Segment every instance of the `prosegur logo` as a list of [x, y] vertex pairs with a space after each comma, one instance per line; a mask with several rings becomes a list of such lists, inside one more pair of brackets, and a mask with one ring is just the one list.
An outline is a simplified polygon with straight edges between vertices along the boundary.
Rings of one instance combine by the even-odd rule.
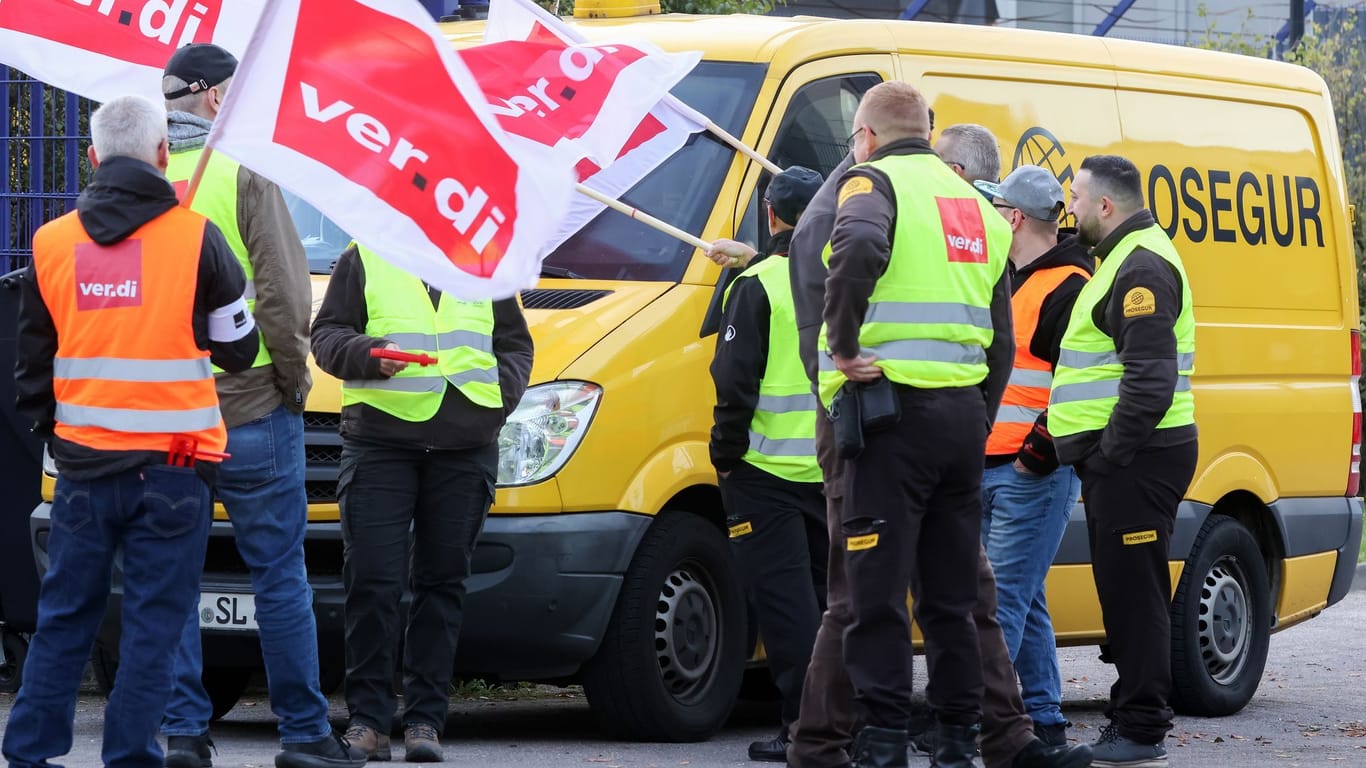
[[76, 307], [78, 311], [98, 310], [142, 305], [141, 281], [142, 275], [142, 245], [139, 239], [131, 239], [107, 246], [102, 246], [95, 243], [82, 243], [77, 246], [75, 252]]
[[0, 2], [0, 26], [108, 56], [160, 69], [176, 48], [192, 43], [212, 41], [224, 0], [55, 0], [42, 4], [42, 11], [35, 10], [32, 3]]

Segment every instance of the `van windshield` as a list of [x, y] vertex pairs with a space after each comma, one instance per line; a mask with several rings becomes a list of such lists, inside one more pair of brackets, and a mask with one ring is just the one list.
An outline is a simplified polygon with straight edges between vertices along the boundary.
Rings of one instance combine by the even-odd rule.
[[[676, 282], [682, 277], [694, 248], [607, 208], [562, 243], [544, 260], [545, 275], [582, 278]], [[711, 212], [735, 151], [705, 131], [690, 136], [686, 144], [620, 197], [622, 201], [687, 232], [699, 235]], [[751, 112], [767, 66], [759, 63], [702, 62], [671, 91], [675, 96], [733, 135], [740, 134]], [[310, 271], [326, 275], [351, 239], [344, 229], [286, 189], [282, 191], [308, 257]]]

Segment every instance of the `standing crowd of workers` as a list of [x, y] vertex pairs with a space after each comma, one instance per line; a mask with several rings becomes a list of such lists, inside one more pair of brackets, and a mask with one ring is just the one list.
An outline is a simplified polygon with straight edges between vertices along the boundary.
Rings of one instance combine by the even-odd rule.
[[[932, 113], [915, 87], [891, 81], [869, 89], [856, 112], [849, 156], [829, 177], [793, 166], [766, 185], [767, 254], [732, 240], [717, 241], [708, 256], [745, 269], [726, 290], [713, 370], [717, 396], [711, 446], [736, 561], [782, 702], [780, 733], [750, 746], [749, 757], [807, 768], [906, 766], [912, 691], [911, 614], [924, 633], [934, 725], [913, 739], [941, 768], [967, 768], [979, 749], [988, 768], [1148, 767], [1165, 765], [1169, 686], [1167, 549], [1176, 507], [1193, 474], [1197, 442], [1190, 391], [1194, 332], [1189, 285], [1176, 250], [1144, 208], [1137, 169], [1119, 156], [1088, 157], [1073, 182], [1070, 206], [1052, 173], [1027, 165], [1001, 179], [996, 139], [980, 125], [950, 126], [932, 146]], [[47, 442], [59, 470], [37, 630], [2, 745], [10, 766], [37, 767], [71, 750], [74, 703], [120, 553], [124, 596], [118, 670], [105, 715], [105, 765], [208, 768], [214, 757], [196, 606], [213, 499], [223, 502], [252, 581], [271, 705], [279, 720], [278, 768], [348, 767], [391, 758], [390, 730], [401, 725], [407, 762], [438, 762], [472, 553], [494, 495], [500, 428], [527, 388], [534, 347], [517, 300], [460, 302], [354, 244], [342, 254], [310, 329], [311, 288], [305, 256], [277, 186], [204, 146], [238, 64], [223, 48], [201, 44], [179, 49], [164, 69], [165, 109], [137, 96], [112, 99], [91, 116], [93, 178], [72, 212], [39, 228], [21, 289], [17, 382], [19, 410]], [[347, 731], [334, 733], [319, 683], [316, 630], [302, 544], [307, 520], [302, 413], [309, 389], [309, 345], [320, 369], [342, 380], [340, 502], [344, 556]], [[1094, 745], [1068, 744], [1044, 578], [1082, 490], [1110, 657], [1119, 669], [1102, 735]], [[1076, 217], [1077, 235], [1058, 238], [1063, 207]], [[384, 350], [433, 358], [414, 366]]]
[[[1179, 502], [1193, 477], [1197, 447], [1190, 379], [1195, 354], [1191, 294], [1178, 253], [1144, 206], [1138, 170], [1122, 156], [1089, 156], [1073, 181], [1070, 205], [1052, 172], [1026, 164], [1001, 179], [997, 140], [979, 124], [950, 125], [932, 145], [933, 113], [913, 85], [888, 81], [866, 91], [855, 114], [849, 154], [822, 185], [808, 168], [790, 168], [772, 179], [764, 199], [772, 235], [766, 255], [733, 240], [716, 241], [708, 255], [719, 264], [747, 266], [728, 289], [713, 370], [718, 398], [710, 451], [721, 481], [731, 540], [782, 701], [782, 728], [772, 740], [752, 743], [748, 756], [804, 768], [898, 768], [912, 743], [941, 768], [968, 768], [979, 750], [987, 768], [1155, 768], [1166, 765], [1165, 735], [1171, 729], [1168, 544]], [[1083, 490], [1095, 578], [1117, 679], [1106, 714], [1110, 721], [1094, 744], [1069, 744], [1044, 579]], [[924, 636], [933, 724], [912, 734], [912, 615]], [[1058, 222], [1065, 209], [1076, 219], [1077, 233], [1061, 237]], [[818, 486], [825, 494], [824, 510], [810, 501]]]

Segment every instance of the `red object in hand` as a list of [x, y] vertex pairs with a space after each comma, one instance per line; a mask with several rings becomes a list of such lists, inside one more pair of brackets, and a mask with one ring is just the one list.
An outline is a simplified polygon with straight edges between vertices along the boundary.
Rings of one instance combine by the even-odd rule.
[[171, 448], [168, 454], [167, 464], [173, 466], [192, 467], [197, 459], [212, 459], [225, 460], [231, 457], [229, 453], [198, 448], [198, 441], [192, 438], [184, 436], [173, 437]]
[[423, 366], [433, 365], [438, 362], [437, 358], [421, 353], [411, 353], [383, 348], [372, 348], [370, 351], [370, 357], [388, 359], [417, 364]]

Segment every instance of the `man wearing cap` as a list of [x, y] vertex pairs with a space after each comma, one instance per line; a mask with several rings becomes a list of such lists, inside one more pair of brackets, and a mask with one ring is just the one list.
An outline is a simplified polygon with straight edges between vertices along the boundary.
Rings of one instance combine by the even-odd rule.
[[1030, 164], [1013, 170], [999, 185], [981, 180], [975, 183], [1010, 224], [1013, 236], [1009, 253], [1016, 357], [987, 446], [982, 489], [983, 514], [982, 537], [997, 583], [997, 616], [1022, 688], [1023, 700], [1037, 736], [1050, 745], [1066, 745], [1066, 721], [1061, 712], [1061, 683], [1053, 631], [1046, 602], [1045, 580], [1080, 492], [1080, 481], [1071, 466], [1060, 467], [1047, 426], [1047, 406], [1053, 371], [1058, 361], [1060, 344], [1075, 300], [1093, 271], [1093, 261], [1074, 235], [1059, 241], [1058, 218], [1064, 206], [1063, 188], [1051, 172]]
[[[213, 153], [205, 166], [190, 207], [218, 225], [246, 275], [246, 299], [260, 327], [260, 345], [251, 369], [237, 374], [217, 373], [217, 388], [228, 433], [227, 453], [215, 490], [229, 514], [238, 551], [250, 572], [272, 710], [278, 717], [283, 750], [277, 757], [276, 766], [359, 766], [365, 760], [332, 734], [326, 701], [320, 691], [316, 628], [303, 551], [307, 514], [302, 412], [311, 383], [307, 363], [311, 292], [306, 257], [278, 187], [223, 155]], [[204, 141], [221, 106], [238, 61], [228, 51], [211, 44], [194, 44], [178, 49], [166, 66], [161, 86], [167, 102], [170, 154], [167, 176], [182, 197], [204, 151]], [[200, 679], [203, 660], [198, 613], [188, 617], [175, 660], [174, 686], [161, 728], [168, 741], [167, 768], [198, 768], [212, 764], [208, 724], [213, 707]]]
[[797, 717], [806, 670], [825, 601], [828, 539], [821, 471], [815, 456], [816, 401], [800, 360], [787, 255], [794, 225], [824, 180], [816, 171], [795, 165], [773, 178], [764, 198], [770, 237], [767, 256], [751, 257], [752, 249], [728, 239], [715, 242], [711, 253], [745, 258], [751, 265], [726, 289], [722, 327], [711, 369], [717, 396], [709, 453], [718, 475], [735, 560], [765, 646], [770, 672], [782, 698], [782, 728], [775, 738], [750, 744], [749, 759], [785, 763], [791, 725]]

